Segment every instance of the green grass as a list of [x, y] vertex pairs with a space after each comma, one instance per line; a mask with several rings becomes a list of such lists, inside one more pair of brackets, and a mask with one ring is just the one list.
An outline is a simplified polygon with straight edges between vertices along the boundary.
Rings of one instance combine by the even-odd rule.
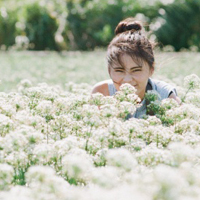
[[[84, 52], [63, 52], [59, 54], [55, 52], [34, 52], [30, 51], [20, 52], [11, 52], [0, 52], [0, 58], [1, 62], [0, 67], [0, 79], [2, 82], [0, 86], [1, 91], [9, 92], [10, 91], [16, 90], [16, 85], [23, 79], [27, 79], [32, 80], [33, 84], [45, 82], [51, 85], [59, 85], [64, 86], [66, 83], [71, 81], [77, 83], [88, 83], [92, 85], [99, 81], [109, 78], [106, 65], [106, 51]], [[154, 76], [161, 79], [168, 79], [177, 84], [181, 85], [185, 76], [194, 73], [200, 76], [200, 53], [187, 52], [177, 53], [167, 53], [155, 52], [156, 60], [156, 70]]]
[[156, 53], [156, 70], [155, 77], [161, 77], [166, 78], [170, 80], [178, 85], [182, 86], [184, 77], [191, 74], [195, 74], [199, 76], [200, 78], [200, 53], [192, 52], [181, 52], [177, 53], [173, 52], [169, 52], [167, 53]]

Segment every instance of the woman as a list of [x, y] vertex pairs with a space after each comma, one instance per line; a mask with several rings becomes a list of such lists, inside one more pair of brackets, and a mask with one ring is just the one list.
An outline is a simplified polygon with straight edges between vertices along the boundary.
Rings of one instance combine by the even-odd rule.
[[91, 93], [101, 93], [106, 96], [110, 95], [110, 96], [114, 95], [119, 88], [123, 83], [128, 83], [135, 87], [137, 90], [136, 94], [139, 96], [142, 102], [142, 106], [139, 108], [137, 110], [133, 117], [139, 118], [146, 113], [146, 104], [144, 99], [145, 93], [149, 90], [153, 90], [157, 92], [161, 96], [161, 100], [167, 98], [171, 98], [175, 99], [178, 103], [181, 103], [180, 99], [177, 96], [176, 90], [170, 85], [162, 81], [155, 80], [150, 78], [153, 75], [155, 62], [153, 50], [153, 45], [147, 38], [144, 34], [142, 26], [140, 22], [136, 21], [132, 18], [127, 18], [118, 24], [115, 30], [116, 35], [110, 43], [108, 47], [107, 54], [108, 69], [111, 80], [107, 80], [96, 84], [93, 89]]

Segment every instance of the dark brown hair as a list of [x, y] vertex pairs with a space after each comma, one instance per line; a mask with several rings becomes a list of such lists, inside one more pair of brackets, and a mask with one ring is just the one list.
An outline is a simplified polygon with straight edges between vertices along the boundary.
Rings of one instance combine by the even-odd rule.
[[133, 58], [133, 60], [140, 63], [145, 61], [148, 63], [149, 67], [154, 69], [154, 63], [155, 63], [153, 51], [153, 43], [150, 42], [147, 37], [143, 31], [143, 27], [141, 23], [142, 22], [137, 21], [133, 18], [128, 18], [118, 23], [115, 32], [116, 35], [110, 43], [108, 47], [107, 54], [108, 67], [110, 67], [115, 63], [122, 65], [121, 58], [122, 54], [127, 54]]

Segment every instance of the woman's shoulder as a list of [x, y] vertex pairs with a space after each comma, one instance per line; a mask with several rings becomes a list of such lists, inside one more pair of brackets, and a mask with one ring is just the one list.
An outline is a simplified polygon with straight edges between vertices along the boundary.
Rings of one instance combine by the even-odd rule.
[[152, 89], [157, 91], [161, 96], [161, 99], [168, 98], [171, 93], [174, 93], [177, 97], [177, 93], [175, 87], [168, 83], [164, 81], [162, 81], [155, 79], [151, 79], [149, 80], [152, 86]]
[[97, 83], [95, 84], [92, 90], [92, 94], [97, 93], [98, 93], [98, 92], [103, 94], [104, 96], [108, 96], [110, 95], [109, 90], [109, 86], [107, 85], [112, 84], [112, 80], [108, 79], [110, 80], [105, 80]]
[[152, 85], [152, 86], [157, 87], [155, 86], [164, 87], [170, 86], [170, 84], [164, 81], [156, 79], [150, 78], [149, 79], [149, 80]]

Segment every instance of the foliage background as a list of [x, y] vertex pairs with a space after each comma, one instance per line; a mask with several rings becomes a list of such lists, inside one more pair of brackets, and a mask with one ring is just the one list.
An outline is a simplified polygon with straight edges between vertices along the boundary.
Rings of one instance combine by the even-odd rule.
[[121, 20], [127, 17], [131, 16], [143, 21], [147, 30], [151, 33], [150, 38], [158, 41], [160, 48], [170, 44], [175, 51], [179, 51], [185, 49], [191, 49], [199, 52], [200, 46], [199, 26], [200, 20], [200, 2], [196, 0], [127, 0], [123, 1], [119, 0], [25, 0], [0, 0], [0, 44], [2, 49], [7, 49], [11, 48], [18, 49], [45, 50], [54, 50], [58, 51], [65, 50], [92, 50], [96, 48], [102, 48], [106, 47], [113, 36], [115, 26]]

